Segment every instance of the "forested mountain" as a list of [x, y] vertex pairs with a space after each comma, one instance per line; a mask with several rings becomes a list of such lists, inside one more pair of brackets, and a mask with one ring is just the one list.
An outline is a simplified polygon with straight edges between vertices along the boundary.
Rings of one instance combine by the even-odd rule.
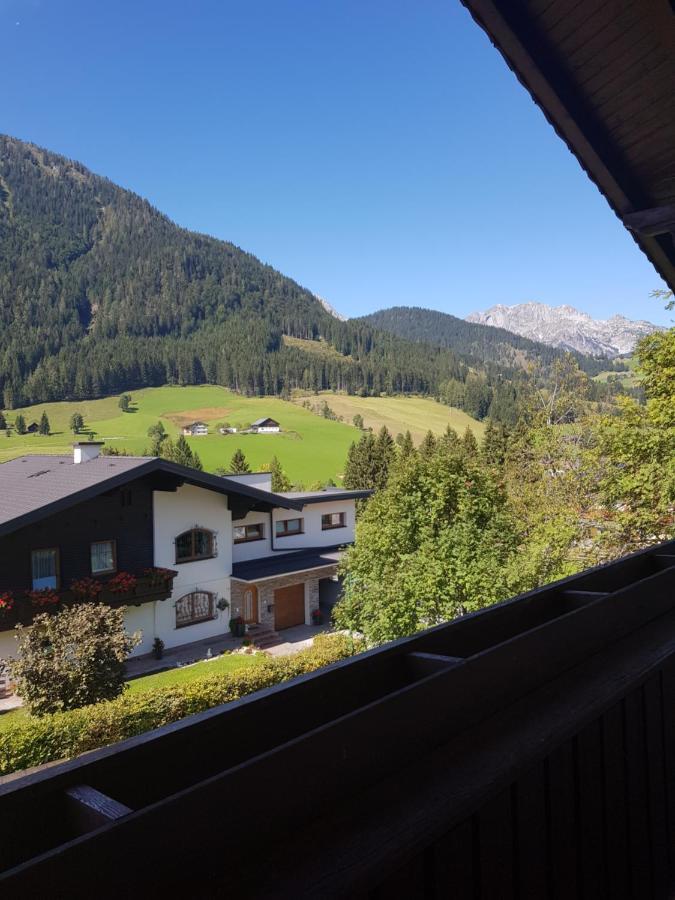
[[[434, 393], [446, 378], [465, 378], [466, 368], [457, 355], [440, 348], [431, 350], [379, 332], [365, 323], [342, 322], [327, 312], [313, 294], [230, 243], [181, 229], [141, 198], [88, 171], [84, 166], [14, 138], [0, 136], [0, 389], [5, 407], [52, 400], [94, 397], [151, 384], [213, 382], [250, 394], [278, 394], [295, 388]], [[325, 338], [338, 352], [331, 355], [312, 354], [281, 339], [284, 334], [307, 339]]]
[[[564, 351], [541, 342], [532, 340], [503, 328], [478, 324], [438, 311], [416, 307], [393, 307], [376, 312], [351, 322], [360, 322], [411, 341], [422, 342], [450, 349], [467, 360], [481, 365], [518, 370], [528, 363], [537, 362], [546, 367], [564, 356]], [[573, 353], [581, 369], [591, 376], [612, 367], [611, 364], [581, 353]]]

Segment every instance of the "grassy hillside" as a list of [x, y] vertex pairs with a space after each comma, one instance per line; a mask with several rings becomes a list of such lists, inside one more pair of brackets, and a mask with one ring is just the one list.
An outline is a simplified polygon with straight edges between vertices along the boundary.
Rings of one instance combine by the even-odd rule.
[[307, 400], [312, 403], [326, 401], [331, 409], [346, 422], [351, 423], [354, 416], [359, 413], [363, 418], [365, 426], [378, 430], [384, 424], [393, 435], [409, 429], [415, 442], [420, 442], [428, 430], [440, 435], [450, 425], [461, 434], [469, 426], [474, 432], [477, 438], [481, 439], [486, 425], [477, 421], [459, 409], [446, 406], [428, 398], [411, 396], [375, 397], [364, 398], [326, 391], [317, 396], [297, 396], [294, 401], [299, 404]]
[[[272, 398], [246, 398], [218, 386], [165, 387], [132, 391], [132, 412], [124, 413], [119, 409], [117, 397], [88, 401], [42, 404], [6, 413], [9, 423], [20, 411], [28, 423], [39, 420], [44, 409], [47, 413], [52, 431], [51, 436], [17, 435], [13, 430], [7, 438], [0, 431], [0, 462], [28, 453], [70, 454], [74, 437], [69, 428], [70, 417], [75, 410], [84, 416], [86, 430], [94, 430], [96, 439], [105, 441], [106, 445], [139, 454], [151, 444], [146, 434], [149, 426], [161, 420], [172, 438], [178, 436], [181, 425], [199, 419], [207, 422], [214, 430], [209, 436], [188, 438], [189, 443], [199, 454], [207, 471], [227, 466], [235, 450], [241, 447], [253, 469], [259, 469], [276, 454], [292, 479], [307, 485], [319, 480], [338, 479], [342, 473], [349, 444], [360, 434], [350, 423], [357, 411], [364, 417], [365, 424], [377, 429], [385, 423], [393, 434], [409, 428], [418, 441], [429, 427], [440, 434], [449, 423], [462, 432], [468, 423], [481, 436], [484, 426], [461, 412], [423, 398], [361, 398], [327, 393], [309, 398], [318, 402], [325, 397], [336, 413], [344, 417], [344, 422], [327, 420], [295, 403]], [[223, 421], [242, 427], [266, 414], [277, 419], [285, 432], [279, 435], [220, 435], [215, 427]]]

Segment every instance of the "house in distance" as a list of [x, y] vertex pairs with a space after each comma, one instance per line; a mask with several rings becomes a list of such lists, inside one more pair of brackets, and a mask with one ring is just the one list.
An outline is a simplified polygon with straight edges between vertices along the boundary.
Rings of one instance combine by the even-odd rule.
[[199, 422], [194, 422], [182, 427], [182, 434], [185, 436], [198, 436], [209, 435], [208, 426], [206, 423], [198, 421]]
[[279, 433], [281, 429], [279, 422], [269, 417], [263, 417], [252, 422], [249, 431], [255, 433]]

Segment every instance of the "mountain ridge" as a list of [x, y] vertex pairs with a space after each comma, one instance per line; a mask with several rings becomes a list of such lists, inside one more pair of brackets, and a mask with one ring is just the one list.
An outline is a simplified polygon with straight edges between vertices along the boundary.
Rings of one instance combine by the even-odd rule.
[[593, 356], [611, 359], [632, 353], [639, 339], [648, 334], [665, 329], [644, 320], [631, 320], [618, 313], [606, 320], [596, 319], [568, 304], [555, 307], [535, 301], [510, 306], [497, 304], [484, 311], [472, 313], [466, 317], [466, 321], [507, 330], [526, 338], [565, 350], [571, 350]]

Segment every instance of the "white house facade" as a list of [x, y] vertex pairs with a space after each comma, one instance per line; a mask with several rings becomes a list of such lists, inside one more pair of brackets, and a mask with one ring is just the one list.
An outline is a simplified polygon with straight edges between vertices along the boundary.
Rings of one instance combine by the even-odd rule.
[[311, 624], [318, 610], [323, 581], [334, 583], [342, 549], [354, 540], [355, 502], [370, 493], [329, 489], [317, 492], [273, 494], [269, 472], [221, 478], [153, 458], [99, 457], [100, 443], [78, 443], [72, 458], [28, 456], [0, 466], [0, 490], [8, 501], [6, 514], [0, 509], [0, 657], [15, 656], [14, 626], [19, 622], [29, 625], [33, 614], [44, 609], [45, 590], [54, 608], [88, 599], [80, 594], [82, 582], [97, 584], [98, 600], [124, 606], [127, 629], [142, 636], [133, 656], [150, 653], [157, 638], [168, 648], [221, 637], [230, 632], [231, 619], [240, 620], [256, 639], [297, 625]]

